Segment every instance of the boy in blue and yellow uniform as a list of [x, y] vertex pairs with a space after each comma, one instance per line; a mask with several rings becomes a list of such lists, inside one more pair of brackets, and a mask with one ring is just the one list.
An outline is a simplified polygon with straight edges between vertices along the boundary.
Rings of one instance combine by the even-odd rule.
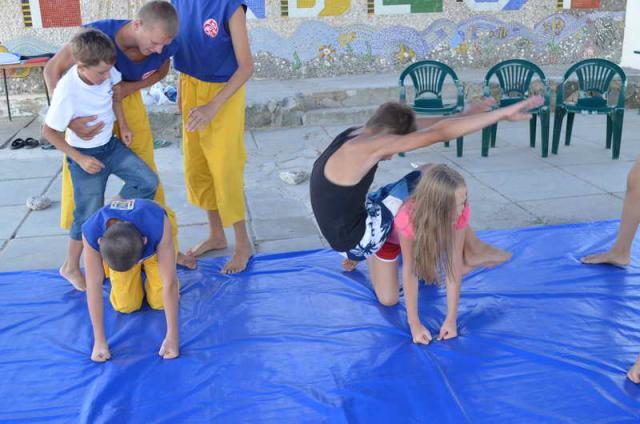
[[[176, 53], [177, 45], [175, 39], [178, 29], [178, 20], [175, 9], [167, 2], [154, 0], [147, 3], [141, 8], [135, 20], [103, 20], [87, 24], [86, 27], [98, 29], [106, 34], [116, 46], [117, 54], [115, 67], [122, 75], [122, 82], [114, 87], [114, 100], [121, 101], [125, 118], [134, 136], [129, 148], [136, 154], [157, 174], [157, 169], [154, 158], [153, 137], [148, 117], [142, 99], [140, 89], [153, 85], [164, 78], [170, 67], [170, 58]], [[65, 45], [48, 63], [45, 69], [45, 76], [49, 89], [53, 92], [62, 75], [75, 63], [69, 45]], [[63, 165], [61, 205], [61, 228], [68, 228], [71, 224], [75, 205], [69, 172], [65, 161]], [[68, 127], [82, 139], [90, 139], [103, 129], [104, 123], [95, 121], [95, 116], [75, 118]], [[76, 287], [83, 287], [85, 283], [79, 267], [80, 251], [69, 256], [78, 259], [66, 262], [61, 271], [64, 277], [76, 281]], [[164, 206], [172, 225], [173, 238], [178, 252], [176, 214], [166, 206], [163, 188], [159, 184], [154, 200]], [[191, 268], [195, 268], [195, 258], [179, 254], [177, 263]]]
[[227, 241], [222, 227], [233, 226], [235, 235], [235, 249], [232, 257], [223, 268], [221, 272], [232, 273], [243, 271], [252, 253], [252, 247], [246, 230], [243, 175], [246, 156], [244, 141], [245, 104], [245, 84], [253, 72], [253, 62], [248, 40], [245, 14], [246, 6], [242, 0], [172, 0], [181, 23], [177, 39], [179, 47], [174, 59], [174, 66], [181, 73], [179, 91], [179, 106], [183, 114], [184, 169], [189, 202], [207, 211], [209, 226], [208, 238], [187, 252], [197, 257], [208, 251], [226, 247]]
[[[179, 297], [179, 287], [176, 271], [175, 253], [170, 222], [164, 209], [153, 201], [141, 199], [117, 200], [99, 210], [86, 221], [82, 227], [88, 305], [94, 332], [94, 343], [91, 359], [97, 362], [107, 361], [111, 356], [104, 332], [102, 286], [105, 276], [111, 279], [110, 303], [117, 312], [130, 313], [140, 309], [146, 292], [146, 299], [152, 309], [165, 309], [167, 332], [159, 352], [164, 359], [172, 359], [179, 355], [178, 305]], [[119, 274], [126, 274], [129, 278], [118, 278]], [[142, 270], [146, 277], [143, 286]]]

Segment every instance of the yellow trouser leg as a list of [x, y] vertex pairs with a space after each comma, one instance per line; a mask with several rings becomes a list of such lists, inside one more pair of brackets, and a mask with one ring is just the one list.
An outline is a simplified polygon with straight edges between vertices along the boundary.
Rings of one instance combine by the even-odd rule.
[[[140, 90], [123, 99], [123, 110], [127, 124], [133, 133], [133, 140], [130, 146], [131, 150], [139, 156], [153, 171], [157, 173], [157, 168], [154, 157], [153, 138], [149, 121], [142, 99]], [[62, 228], [69, 229], [73, 220], [74, 201], [72, 184], [66, 161], [63, 159], [61, 201], [61, 219], [60, 224]], [[162, 184], [159, 184], [154, 200], [164, 207], [170, 220], [176, 253], [178, 251], [177, 226], [176, 216], [174, 211], [167, 207]], [[114, 130], [117, 134], [117, 124]]]
[[136, 264], [131, 270], [124, 272], [118, 272], [108, 268], [106, 275], [110, 278], [111, 284], [110, 300], [114, 310], [124, 313], [129, 313], [140, 310], [144, 296], [141, 271], [142, 269], [142, 264]]
[[[183, 120], [183, 144], [185, 177], [189, 202], [200, 208], [207, 210], [218, 210], [223, 224], [226, 227], [245, 219], [244, 188], [244, 168], [246, 160], [246, 153], [244, 143], [245, 102], [245, 87], [242, 87], [227, 101], [207, 127], [195, 133], [187, 132]], [[180, 85], [183, 116], [187, 116], [192, 108], [206, 104], [226, 85], [222, 83], [208, 83], [189, 76], [181, 74]]]
[[[157, 255], [153, 255], [127, 272], [118, 272], [111, 270], [105, 265], [106, 276], [110, 278], [112, 287], [110, 299], [114, 309], [120, 312], [129, 313], [140, 309], [145, 291], [148, 304], [154, 309], [160, 310], [164, 309], [163, 286]], [[143, 290], [141, 271], [144, 270], [146, 277]]]

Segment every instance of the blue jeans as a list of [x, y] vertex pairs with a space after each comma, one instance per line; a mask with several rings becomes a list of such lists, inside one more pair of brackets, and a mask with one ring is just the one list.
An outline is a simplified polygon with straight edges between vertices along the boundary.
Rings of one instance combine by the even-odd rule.
[[131, 199], [136, 198], [153, 199], [159, 183], [157, 175], [134, 153], [121, 142], [117, 137], [113, 136], [107, 144], [98, 147], [84, 149], [76, 148], [80, 153], [93, 157], [103, 163], [105, 167], [99, 172], [95, 174], [90, 174], [83, 170], [79, 164], [67, 157], [68, 164], [73, 186], [75, 204], [74, 215], [74, 220], [70, 230], [70, 237], [75, 240], [82, 240], [81, 226], [90, 216], [104, 206], [104, 195], [108, 177], [113, 174], [122, 179], [125, 183], [119, 194], [123, 199]]

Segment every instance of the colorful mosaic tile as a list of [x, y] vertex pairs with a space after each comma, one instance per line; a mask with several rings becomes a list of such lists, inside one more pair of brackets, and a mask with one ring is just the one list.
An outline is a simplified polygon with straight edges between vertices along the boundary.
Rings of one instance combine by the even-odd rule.
[[266, 18], [265, 0], [247, 0], [246, 3], [248, 8], [247, 15], [248, 19], [262, 19]]
[[281, 15], [291, 17], [303, 17], [307, 18], [311, 17], [330, 16], [339, 16], [345, 14], [351, 6], [351, 0], [281, 0]]
[[600, 8], [600, 0], [558, 0], [558, 9], [596, 9]]
[[518, 10], [522, 8], [527, 2], [527, 0], [464, 0], [464, 3], [471, 9], [475, 11], [487, 12], [490, 11], [513, 10]]
[[428, 13], [443, 12], [443, 0], [368, 0], [367, 5], [368, 14], [383, 15], [403, 14], [416, 13]]
[[24, 23], [26, 27], [43, 28], [72, 27], [81, 25], [81, 13], [79, 0], [21, 0]]

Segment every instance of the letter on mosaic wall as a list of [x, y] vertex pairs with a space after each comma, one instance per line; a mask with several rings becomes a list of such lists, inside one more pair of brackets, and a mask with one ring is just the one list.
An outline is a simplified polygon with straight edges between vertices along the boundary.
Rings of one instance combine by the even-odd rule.
[[81, 21], [80, 0], [21, 0], [21, 3], [25, 27], [43, 28], [66, 27], [72, 27], [81, 25]]
[[281, 16], [298, 17], [338, 16], [345, 14], [349, 9], [351, 5], [351, 0], [281, 0]]
[[558, 8], [560, 9], [564, 8], [565, 9], [595, 9], [600, 8], [600, 0], [558, 0]]
[[368, 13], [378, 15], [406, 14], [415, 13], [428, 13], [443, 12], [443, 0], [368, 0]]

